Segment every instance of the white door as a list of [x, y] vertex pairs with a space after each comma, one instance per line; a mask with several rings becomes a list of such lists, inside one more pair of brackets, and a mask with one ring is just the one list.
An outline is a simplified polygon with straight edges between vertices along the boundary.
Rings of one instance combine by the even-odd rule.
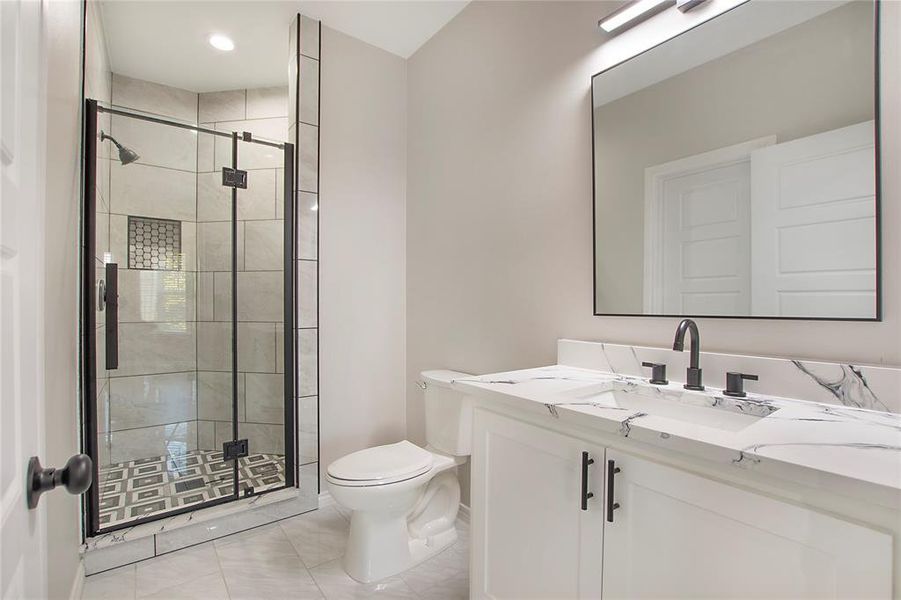
[[756, 316], [875, 317], [876, 249], [874, 123], [870, 121], [758, 150], [752, 154], [752, 311]]
[[[604, 450], [565, 436], [486, 411], [476, 410], [473, 434], [471, 596], [475, 598], [544, 599], [600, 598], [603, 531], [603, 475]], [[589, 466], [585, 492], [593, 494], [582, 510], [582, 452], [595, 462]]]
[[774, 143], [775, 137], [768, 136], [648, 168], [646, 172], [645, 233], [645, 313], [677, 315], [748, 315], [750, 308], [750, 157], [753, 150]]
[[0, 554], [0, 593], [3, 598], [43, 598], [47, 596], [46, 563], [46, 501], [36, 510], [27, 510], [25, 496], [26, 468], [30, 455], [43, 457], [44, 443], [42, 432], [44, 420], [43, 372], [44, 188], [45, 127], [42, 111], [46, 108], [46, 96], [41, 77], [46, 71], [43, 61], [42, 3], [24, 0], [2, 0], [0, 4], [0, 185], [0, 512]]
[[604, 559], [604, 599], [677, 598], [789, 598], [793, 600], [839, 598], [855, 599], [892, 597], [892, 539], [890, 535], [609, 449], [606, 456], [621, 470], [614, 476], [613, 497], [620, 506], [605, 530]]

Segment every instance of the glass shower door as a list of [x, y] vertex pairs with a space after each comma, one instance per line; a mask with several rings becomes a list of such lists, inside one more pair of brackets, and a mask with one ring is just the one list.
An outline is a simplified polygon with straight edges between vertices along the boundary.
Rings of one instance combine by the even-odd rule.
[[223, 220], [204, 224], [198, 219], [209, 211], [209, 203], [198, 184], [205, 174], [198, 172], [198, 157], [214, 146], [214, 136], [193, 126], [104, 107], [94, 108], [88, 101], [87, 146], [97, 158], [86, 163], [85, 226], [85, 318], [85, 437], [97, 471], [89, 513], [91, 534], [235, 498], [235, 472], [233, 461], [223, 461], [221, 439], [234, 439], [231, 340], [234, 326], [230, 314], [215, 299], [216, 273], [230, 274], [233, 250], [230, 216], [226, 213]]
[[295, 485], [294, 277], [293, 146], [256, 137], [253, 133], [216, 130], [87, 102], [86, 144], [85, 193], [84, 234], [84, 440], [95, 465], [95, 484], [87, 510], [89, 535]]
[[[291, 145], [258, 137], [255, 132], [236, 134], [235, 166], [245, 175], [245, 187], [235, 187], [237, 254], [233, 292], [236, 296], [237, 370], [239, 397], [236, 425], [238, 440], [247, 440], [247, 455], [239, 459], [238, 478], [241, 495], [260, 493], [294, 485], [294, 468], [293, 369], [284, 367], [293, 364], [293, 336], [284, 334], [293, 330], [293, 205], [290, 201], [293, 176], [293, 154]], [[249, 120], [241, 124], [273, 137], [287, 137], [280, 121], [273, 120], [259, 124]]]

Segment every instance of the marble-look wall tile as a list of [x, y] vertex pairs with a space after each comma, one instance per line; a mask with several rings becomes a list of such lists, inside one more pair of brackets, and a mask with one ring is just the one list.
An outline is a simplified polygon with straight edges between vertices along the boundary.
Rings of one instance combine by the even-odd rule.
[[127, 235], [127, 216], [112, 214], [109, 217], [109, 246], [110, 258], [108, 262], [116, 263], [123, 267], [127, 267], [128, 252], [127, 251], [128, 244]]
[[298, 399], [298, 413], [299, 426], [298, 439], [299, 443], [298, 450], [298, 459], [300, 465], [315, 463], [318, 459], [318, 396], [311, 396]]
[[285, 377], [281, 374], [263, 374], [247, 373], [246, 378], [246, 421], [256, 423], [280, 424], [284, 423], [285, 400], [284, 395]]
[[299, 396], [310, 396], [318, 394], [318, 342], [318, 331], [315, 329], [300, 329], [298, 332], [298, 344], [299, 348], [298, 357], [299, 380], [298, 391]]
[[[229, 421], [233, 418], [232, 383], [232, 374], [228, 372], [214, 372], [198, 371], [198, 402], [197, 419], [209, 421]], [[238, 373], [238, 420], [245, 420], [245, 374]]]
[[214, 320], [214, 273], [210, 272], [198, 272], [196, 283], [196, 319], [199, 321], [210, 321]]
[[300, 260], [297, 263], [297, 280], [298, 298], [297, 325], [301, 328], [307, 328], [318, 327], [318, 278], [317, 273], [318, 261]]
[[[198, 233], [197, 240], [198, 270], [203, 271], [231, 271], [232, 265], [232, 253], [231, 222], [203, 222], [197, 224]], [[240, 221], [237, 225], [237, 270], [244, 270], [244, 223]]]
[[[276, 372], [276, 335], [274, 323], [239, 323], [237, 328], [238, 340], [238, 359], [239, 371], [245, 372], [272, 373]], [[199, 322], [197, 326], [197, 370], [208, 371], [231, 371], [232, 358], [231, 353], [232, 326], [230, 322]]]
[[301, 56], [301, 71], [305, 75], [301, 78], [300, 87], [300, 121], [312, 125], [319, 125], [319, 61], [305, 56]]
[[121, 323], [119, 327], [119, 368], [114, 374], [119, 377], [133, 375], [192, 371], [196, 369], [195, 352], [195, 324], [190, 322], [172, 322], [168, 323]]
[[117, 74], [112, 75], [112, 103], [117, 106], [154, 114], [190, 123], [197, 124], [198, 94], [190, 91], [132, 78]]
[[[238, 438], [244, 438], [248, 439], [250, 453], [261, 453], [284, 454], [284, 425], [279, 425], [252, 423], [239, 423], [238, 432]], [[232, 424], [228, 422], [216, 422], [216, 447], [219, 448], [225, 442], [232, 439]]]
[[194, 420], [197, 415], [197, 389], [195, 372], [127, 377], [115, 377], [110, 380], [110, 423], [112, 431], [117, 431]]
[[[236, 131], [241, 132], [247, 131], [260, 138], [275, 141], [285, 140], [287, 136], [288, 124], [286, 116], [277, 118], [219, 122], [215, 124], [216, 130], [228, 132]], [[239, 166], [243, 169], [256, 169], [277, 168], [284, 165], [284, 159], [282, 151], [277, 148], [257, 144], [240, 142], [239, 147]], [[215, 169], [219, 170], [223, 166], [231, 166], [231, 142], [228, 138], [217, 137], [215, 143]]]
[[135, 151], [140, 156], [130, 167], [135, 164], [149, 165], [192, 172], [195, 172], [197, 160], [197, 134], [193, 131], [172, 126], [168, 126], [119, 115], [112, 115], [112, 134], [119, 142]]
[[301, 123], [299, 127], [299, 147], [300, 160], [298, 178], [298, 183], [300, 191], [318, 193], [318, 127]]
[[117, 160], [111, 166], [111, 211], [118, 214], [151, 217], [182, 221], [194, 221], [196, 217], [196, 175], [191, 171], [181, 171], [135, 163], [123, 166]]
[[[284, 273], [279, 271], [239, 272], [237, 284], [238, 292], [238, 321], [278, 322], [284, 318], [284, 302], [283, 289]], [[214, 274], [214, 316], [216, 321], [230, 321], [232, 305], [231, 288], [231, 273], [223, 272]]]
[[266, 221], [249, 221], [245, 223], [245, 263], [244, 268], [249, 271], [281, 271], [285, 267], [284, 250], [284, 220], [268, 220]]
[[319, 21], [303, 15], [300, 15], [300, 53], [305, 56], [312, 58], [319, 59], [320, 55], [320, 25]]
[[[282, 192], [276, 186], [276, 169], [257, 169], [248, 172], [248, 189], [238, 189], [237, 207], [239, 220], [275, 219], [276, 194]], [[231, 188], [222, 185], [221, 172], [199, 173], [197, 179], [197, 203], [198, 221], [231, 221]]]
[[313, 193], [301, 192], [297, 195], [298, 247], [297, 251], [299, 259], [310, 259], [314, 260], [318, 258], [318, 195]]
[[181, 232], [182, 238], [182, 269], [186, 271], [197, 271], [197, 224], [192, 222], [182, 222]]
[[246, 118], [246, 90], [241, 89], [228, 91], [199, 93], [199, 122], [208, 123], [219, 121], [229, 121], [242, 120]]
[[110, 434], [111, 461], [116, 463], [154, 456], [167, 456], [178, 457], [183, 456], [188, 452], [197, 449], [197, 442], [196, 421], [185, 422], [114, 432]]
[[275, 219], [284, 219], [284, 204], [285, 200], [284, 181], [284, 169], [282, 168], [276, 170], [275, 204]]
[[285, 330], [283, 322], [275, 323], [276, 337], [276, 347], [275, 351], [276, 369], [276, 373], [284, 373], [285, 369], [284, 362], [285, 356], [284, 352], [285, 348], [284, 330]]
[[197, 371], [219, 371], [230, 372], [232, 367], [231, 345], [232, 335], [232, 322], [197, 322]]
[[193, 321], [195, 316], [195, 273], [182, 271], [135, 270], [119, 268], [119, 323], [138, 322]]
[[267, 373], [276, 372], [276, 348], [277, 340], [275, 323], [238, 323], [238, 360], [239, 370], [244, 372]]
[[215, 444], [215, 422], [201, 420], [197, 421], [198, 443], [198, 450], [221, 450], [221, 447], [217, 448]]
[[[196, 168], [198, 173], [203, 172], [215, 172], [215, 141], [218, 136], [208, 133], [198, 132], [197, 137], [197, 157]], [[231, 151], [229, 147], [222, 161], [230, 165], [231, 163]], [[206, 129], [215, 129], [214, 123], [201, 123], [200, 126]], [[221, 182], [221, 170], [216, 174], [219, 175]]]
[[280, 117], [286, 117], [288, 114], [288, 90], [287, 86], [278, 86], [274, 87], [247, 89], [247, 98], [246, 119], [256, 119]]

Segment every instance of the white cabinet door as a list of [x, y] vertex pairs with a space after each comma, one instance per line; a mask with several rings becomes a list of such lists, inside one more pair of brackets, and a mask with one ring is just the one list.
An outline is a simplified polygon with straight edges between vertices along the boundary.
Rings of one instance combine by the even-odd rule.
[[[603, 538], [603, 478], [604, 450], [571, 438], [489, 412], [477, 410], [474, 423], [472, 477], [472, 546], [471, 595], [475, 598], [600, 598]], [[594, 493], [582, 511], [582, 452], [587, 452], [594, 463], [588, 466], [586, 493]]]
[[614, 477], [613, 500], [619, 504], [605, 530], [603, 598], [607, 599], [624, 598], [817, 598], [887, 598], [891, 596], [892, 540], [887, 534], [609, 449], [606, 456], [621, 470]]

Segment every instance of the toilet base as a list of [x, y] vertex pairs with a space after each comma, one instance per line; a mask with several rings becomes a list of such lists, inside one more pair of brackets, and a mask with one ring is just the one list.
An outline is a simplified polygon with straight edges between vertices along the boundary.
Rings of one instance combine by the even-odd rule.
[[459, 506], [459, 484], [454, 473], [450, 471], [439, 474], [429, 482], [420, 501], [415, 507], [373, 511], [357, 510], [352, 513], [349, 537], [343, 563], [345, 571], [354, 579], [362, 583], [374, 582], [400, 573], [428, 559], [452, 545], [457, 539], [455, 521]]

